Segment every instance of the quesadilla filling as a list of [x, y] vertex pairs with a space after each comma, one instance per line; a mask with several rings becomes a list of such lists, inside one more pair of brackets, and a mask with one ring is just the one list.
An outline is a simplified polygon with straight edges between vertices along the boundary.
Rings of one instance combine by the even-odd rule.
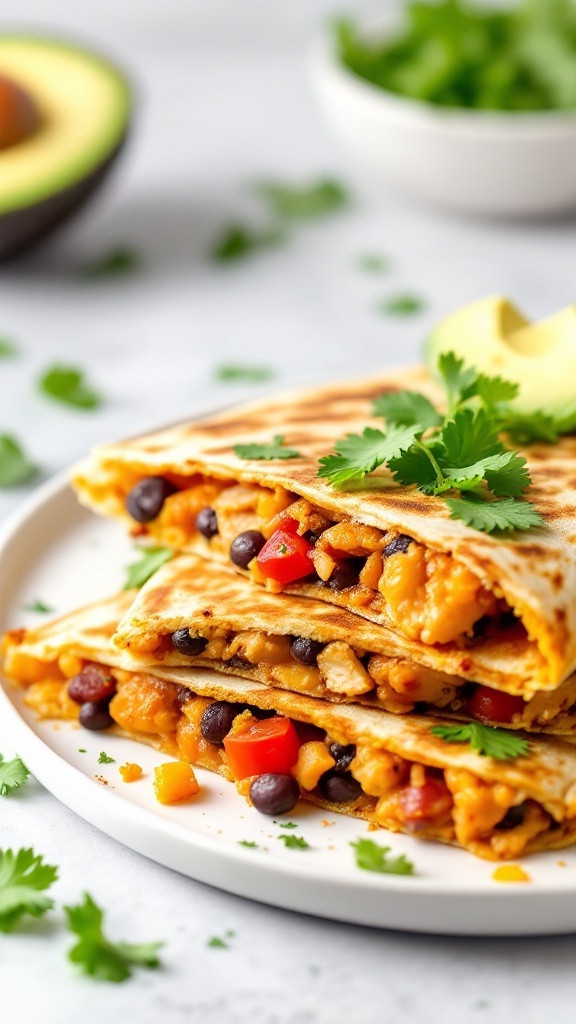
[[304, 636], [273, 635], [257, 630], [234, 632], [222, 627], [212, 627], [203, 623], [201, 629], [185, 628], [144, 641], [127, 645], [133, 654], [151, 654], [160, 663], [174, 652], [190, 660], [190, 665], [231, 671], [243, 677], [308, 695], [337, 702], [354, 702], [378, 707], [394, 715], [441, 709], [445, 714], [475, 719], [489, 725], [504, 725], [536, 731], [548, 727], [563, 732], [576, 728], [576, 679], [572, 678], [554, 692], [535, 696], [531, 700], [458, 678], [408, 660], [370, 652], [341, 640], [323, 642]]
[[241, 484], [198, 476], [186, 478], [170, 474], [166, 477], [149, 477], [131, 482], [123, 497], [127, 511], [134, 521], [133, 535], [148, 535], [160, 543], [180, 550], [207, 548], [221, 559], [228, 560], [276, 593], [296, 583], [312, 584], [330, 594], [330, 600], [378, 616], [385, 613], [397, 629], [411, 638], [432, 646], [471, 638], [490, 621], [499, 628], [511, 611], [504, 599], [487, 588], [483, 581], [449, 553], [437, 551], [396, 530], [385, 531], [344, 518], [335, 522], [335, 515], [280, 487], [273, 489], [254, 484]]
[[[22, 675], [17, 677], [17, 653], [8, 667], [11, 676], [28, 687], [26, 701], [41, 717], [75, 719], [92, 731], [117, 725], [132, 737], [151, 744], [174, 756], [217, 772], [236, 783], [238, 790], [262, 813], [276, 815], [291, 811], [300, 797], [330, 809], [365, 818], [374, 825], [448, 843], [455, 843], [484, 858], [512, 859], [533, 848], [559, 847], [570, 841], [573, 827], [562, 806], [555, 804], [552, 813], [520, 789], [503, 782], [488, 782], [466, 769], [415, 762], [371, 743], [368, 735], [354, 744], [338, 725], [336, 736], [302, 717], [281, 715], [274, 708], [274, 691], [259, 699], [260, 707], [198, 695], [187, 688], [143, 672], [124, 671], [85, 661], [70, 654], [63, 655], [52, 666], [29, 658], [21, 663]], [[330, 729], [330, 711], [322, 712]]]

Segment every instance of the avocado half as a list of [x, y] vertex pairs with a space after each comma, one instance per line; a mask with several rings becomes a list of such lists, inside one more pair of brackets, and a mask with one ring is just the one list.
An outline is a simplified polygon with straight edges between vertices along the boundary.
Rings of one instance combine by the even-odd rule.
[[0, 259], [11, 257], [43, 239], [73, 215], [101, 185], [121, 150], [128, 134], [132, 102], [130, 86], [119, 70], [100, 56], [75, 45], [44, 37], [0, 34], [0, 75], [28, 96], [37, 111], [36, 126], [25, 139], [0, 149]]

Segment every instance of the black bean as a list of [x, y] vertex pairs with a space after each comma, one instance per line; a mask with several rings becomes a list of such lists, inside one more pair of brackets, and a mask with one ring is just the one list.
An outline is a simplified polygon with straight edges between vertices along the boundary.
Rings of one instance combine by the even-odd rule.
[[336, 803], [348, 803], [354, 801], [361, 795], [362, 791], [360, 783], [348, 772], [341, 773], [332, 768], [322, 776], [320, 780], [319, 785], [322, 795], [326, 800]]
[[243, 657], [242, 654], [233, 654], [228, 660], [225, 664], [230, 665], [231, 669], [253, 669], [254, 667], [247, 657]]
[[316, 665], [318, 655], [323, 649], [326, 644], [304, 637], [294, 636], [291, 641], [290, 646], [290, 650], [292, 655], [295, 659], [303, 664], [310, 666]]
[[110, 714], [107, 702], [98, 702], [90, 701], [82, 704], [80, 708], [79, 720], [82, 726], [92, 731], [97, 731], [105, 729], [109, 727], [113, 724], [113, 720]]
[[252, 782], [249, 792], [250, 799], [256, 809], [262, 813], [272, 816], [285, 814], [293, 810], [300, 796], [300, 789], [295, 779], [290, 775], [268, 773], [260, 776]]
[[177, 693], [176, 700], [179, 707], [182, 708], [192, 699], [192, 692], [189, 688], [184, 686], [180, 686]]
[[515, 828], [523, 823], [526, 811], [526, 804], [524, 803], [517, 806], [509, 808], [509, 809], [504, 817], [499, 823], [494, 826], [496, 830], [502, 830], [506, 831]]
[[346, 559], [337, 564], [329, 579], [324, 585], [334, 591], [339, 592], [357, 585], [359, 581], [359, 574], [362, 560], [358, 559]]
[[157, 518], [167, 498], [178, 489], [162, 476], [151, 476], [143, 479], [130, 491], [126, 499], [126, 508], [132, 518], [141, 523], [149, 522]]
[[349, 768], [350, 764], [356, 755], [356, 746], [352, 744], [346, 745], [342, 745], [336, 742], [329, 743], [329, 751], [336, 763], [334, 768], [339, 771], [344, 771]]
[[111, 675], [109, 669], [93, 664], [88, 664], [81, 671], [68, 682], [68, 693], [71, 699], [80, 705], [89, 702], [99, 702], [111, 698], [116, 688], [116, 681]]
[[175, 650], [184, 655], [192, 657], [201, 654], [207, 646], [208, 642], [207, 638], [200, 636], [192, 636], [188, 628], [183, 628], [174, 632], [171, 637], [172, 646]]
[[208, 506], [200, 510], [196, 517], [195, 524], [196, 528], [205, 538], [209, 539], [218, 534], [219, 530], [216, 511], [212, 508]]
[[383, 550], [383, 554], [386, 558], [392, 555], [406, 552], [414, 539], [404, 534], [400, 534], [396, 537], [385, 546]]
[[230, 557], [233, 563], [238, 566], [243, 568], [247, 568], [252, 559], [258, 555], [265, 543], [265, 538], [258, 530], [247, 530], [237, 536], [232, 543], [230, 549]]
[[214, 701], [205, 709], [200, 722], [200, 730], [203, 738], [209, 742], [220, 745], [232, 727], [234, 719], [242, 710], [242, 706], [225, 701]]

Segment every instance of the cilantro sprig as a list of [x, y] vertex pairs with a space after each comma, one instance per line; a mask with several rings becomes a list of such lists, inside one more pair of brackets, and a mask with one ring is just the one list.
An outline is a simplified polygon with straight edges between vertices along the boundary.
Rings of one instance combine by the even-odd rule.
[[354, 849], [357, 866], [364, 870], [386, 874], [411, 875], [415, 873], [414, 865], [403, 853], [395, 857], [390, 856], [390, 847], [383, 847], [371, 840], [360, 838], [355, 842], [351, 842], [350, 846]]
[[297, 458], [301, 458], [301, 453], [284, 445], [284, 439], [283, 435], [275, 435], [272, 442], [268, 444], [252, 443], [234, 445], [234, 452], [239, 458], [247, 460], [281, 460]]
[[529, 741], [512, 731], [489, 726], [475, 722], [444, 726], [435, 726], [431, 728], [431, 734], [449, 743], [468, 743], [472, 750], [483, 756], [503, 761], [527, 755], [529, 748]]
[[103, 400], [99, 393], [92, 388], [87, 381], [84, 371], [76, 367], [54, 364], [43, 373], [39, 380], [40, 390], [54, 400], [72, 407], [85, 410], [93, 410], [101, 406]]
[[0, 797], [6, 796], [14, 790], [25, 784], [29, 777], [30, 773], [26, 766], [20, 758], [16, 757], [6, 762], [4, 758], [0, 753]]
[[0, 489], [9, 488], [19, 486], [34, 477], [38, 471], [37, 466], [30, 461], [22, 447], [15, 437], [0, 433]]
[[54, 906], [54, 901], [44, 893], [56, 880], [58, 872], [57, 867], [43, 863], [43, 856], [35, 854], [31, 847], [14, 852], [12, 849], [0, 850], [0, 932], [8, 933], [14, 930], [21, 918], [26, 914], [39, 918]]
[[88, 893], [85, 893], [83, 902], [75, 906], [65, 906], [69, 930], [76, 935], [78, 940], [67, 955], [72, 962], [79, 965], [85, 974], [112, 982], [122, 982], [131, 976], [133, 967], [157, 968], [160, 964], [157, 951], [164, 944], [159, 942], [136, 944], [130, 944], [123, 942], [114, 943], [105, 936], [103, 929], [104, 914]]
[[125, 583], [123, 589], [126, 590], [134, 588], [140, 588], [161, 566], [174, 557], [174, 550], [164, 547], [159, 547], [141, 548], [136, 545], [136, 549], [141, 555], [139, 560], [129, 565], [126, 570], [127, 574]]
[[366, 476], [386, 466], [397, 484], [416, 487], [425, 494], [441, 497], [449, 509], [451, 518], [461, 520], [471, 527], [488, 533], [529, 529], [543, 525], [543, 519], [534, 506], [523, 498], [531, 481], [525, 458], [504, 443], [504, 439], [556, 440], [559, 431], [571, 422], [569, 411], [561, 421], [540, 412], [520, 416], [510, 404], [518, 393], [518, 385], [498, 377], [489, 377], [467, 366], [451, 352], [440, 356], [438, 374], [446, 395], [446, 411], [443, 415], [426, 396], [409, 390], [387, 393], [375, 400], [373, 413], [386, 419], [386, 430], [367, 426], [361, 434], [350, 434], [335, 443], [334, 453], [320, 459], [318, 476], [326, 479], [336, 488], [353, 489], [386, 486], [387, 478], [380, 473], [366, 482]]
[[297, 849], [302, 850], [311, 849], [310, 845], [304, 837], [295, 836], [294, 834], [283, 834], [276, 837], [276, 838], [284, 843], [286, 849]]

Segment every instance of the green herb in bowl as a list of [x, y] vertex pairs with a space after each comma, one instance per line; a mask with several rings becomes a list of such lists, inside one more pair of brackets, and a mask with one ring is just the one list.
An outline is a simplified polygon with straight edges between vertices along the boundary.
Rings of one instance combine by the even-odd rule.
[[392, 93], [441, 106], [504, 111], [534, 111], [576, 109], [576, 3], [572, 0], [524, 0], [509, 9], [480, 6], [464, 0], [442, 0], [432, 3], [425, 0], [413, 0], [407, 5], [404, 25], [393, 33], [367, 35], [350, 21], [340, 21], [336, 27], [338, 55], [343, 64], [360, 77]]

